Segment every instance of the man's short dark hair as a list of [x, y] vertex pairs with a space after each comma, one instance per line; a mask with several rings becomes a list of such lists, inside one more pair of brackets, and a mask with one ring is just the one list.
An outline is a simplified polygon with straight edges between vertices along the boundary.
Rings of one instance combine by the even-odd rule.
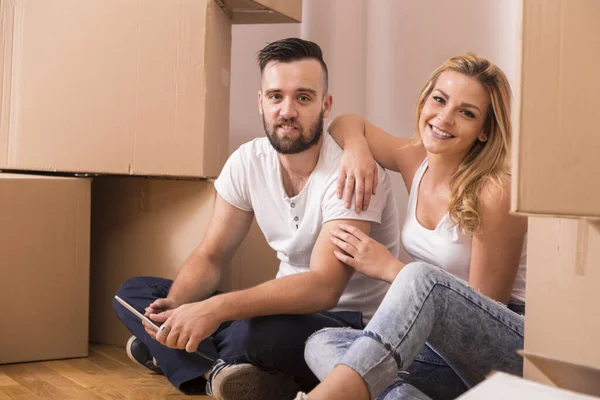
[[319, 45], [313, 42], [297, 38], [288, 38], [270, 43], [257, 53], [257, 59], [261, 74], [261, 76], [268, 62], [275, 61], [287, 63], [307, 59], [313, 59], [319, 62], [323, 69], [325, 81], [325, 93], [327, 92], [328, 82], [328, 69], [326, 64], [323, 59], [322, 51]]

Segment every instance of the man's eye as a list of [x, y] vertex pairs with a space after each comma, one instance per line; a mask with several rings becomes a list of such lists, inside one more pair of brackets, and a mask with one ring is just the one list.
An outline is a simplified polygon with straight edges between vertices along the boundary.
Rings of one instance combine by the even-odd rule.
[[281, 95], [277, 94], [273, 94], [269, 95], [269, 98], [274, 100], [278, 100], [281, 99]]
[[302, 102], [306, 102], [310, 101], [310, 97], [305, 95], [302, 95], [298, 97]]

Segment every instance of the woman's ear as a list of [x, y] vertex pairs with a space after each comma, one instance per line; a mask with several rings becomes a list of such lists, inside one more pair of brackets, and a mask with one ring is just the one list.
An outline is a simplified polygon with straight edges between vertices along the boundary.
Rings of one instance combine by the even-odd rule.
[[488, 139], [488, 135], [486, 133], [482, 132], [482, 133], [478, 138], [479, 141], [482, 142], [486, 142]]

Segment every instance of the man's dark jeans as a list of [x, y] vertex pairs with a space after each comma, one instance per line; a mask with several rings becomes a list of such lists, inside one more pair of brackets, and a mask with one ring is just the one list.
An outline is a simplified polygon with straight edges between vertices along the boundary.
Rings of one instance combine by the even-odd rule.
[[[278, 371], [294, 377], [302, 390], [308, 391], [319, 382], [307, 365], [304, 358], [305, 342], [310, 335], [325, 327], [351, 327], [357, 329], [364, 328], [361, 312], [323, 312], [309, 315], [282, 315], [258, 317], [245, 320], [223, 323], [215, 333], [200, 344], [199, 349], [214, 354], [229, 364], [250, 363], [266, 371]], [[210, 361], [194, 353], [169, 348], [162, 345], [147, 334], [139, 319], [114, 300], [113, 306], [117, 315], [130, 331], [147, 346], [165, 375], [174, 386], [186, 393], [203, 392], [205, 382], [202, 377], [213, 366]], [[116, 294], [142, 313], [154, 300], [166, 297], [173, 281], [167, 279], [152, 277], [135, 277], [124, 282]]]

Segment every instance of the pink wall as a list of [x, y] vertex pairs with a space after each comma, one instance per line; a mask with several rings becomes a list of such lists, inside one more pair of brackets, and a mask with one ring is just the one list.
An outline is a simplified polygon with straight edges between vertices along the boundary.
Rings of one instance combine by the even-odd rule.
[[[303, 24], [264, 25], [258, 26], [236, 25], [233, 29], [230, 150], [251, 139], [264, 134], [257, 109], [256, 96], [260, 81], [254, 57], [256, 52], [268, 42], [290, 36], [298, 36], [320, 43], [330, 70], [330, 90], [334, 97], [333, 116], [346, 113], [359, 113], [380, 127], [397, 136], [411, 136], [414, 124], [414, 103], [423, 84], [430, 72], [446, 59], [455, 54], [472, 51], [488, 57], [504, 69], [511, 83], [515, 81], [518, 71], [519, 0], [303, 0]], [[404, 219], [407, 195], [398, 175], [391, 173], [401, 218]]]

